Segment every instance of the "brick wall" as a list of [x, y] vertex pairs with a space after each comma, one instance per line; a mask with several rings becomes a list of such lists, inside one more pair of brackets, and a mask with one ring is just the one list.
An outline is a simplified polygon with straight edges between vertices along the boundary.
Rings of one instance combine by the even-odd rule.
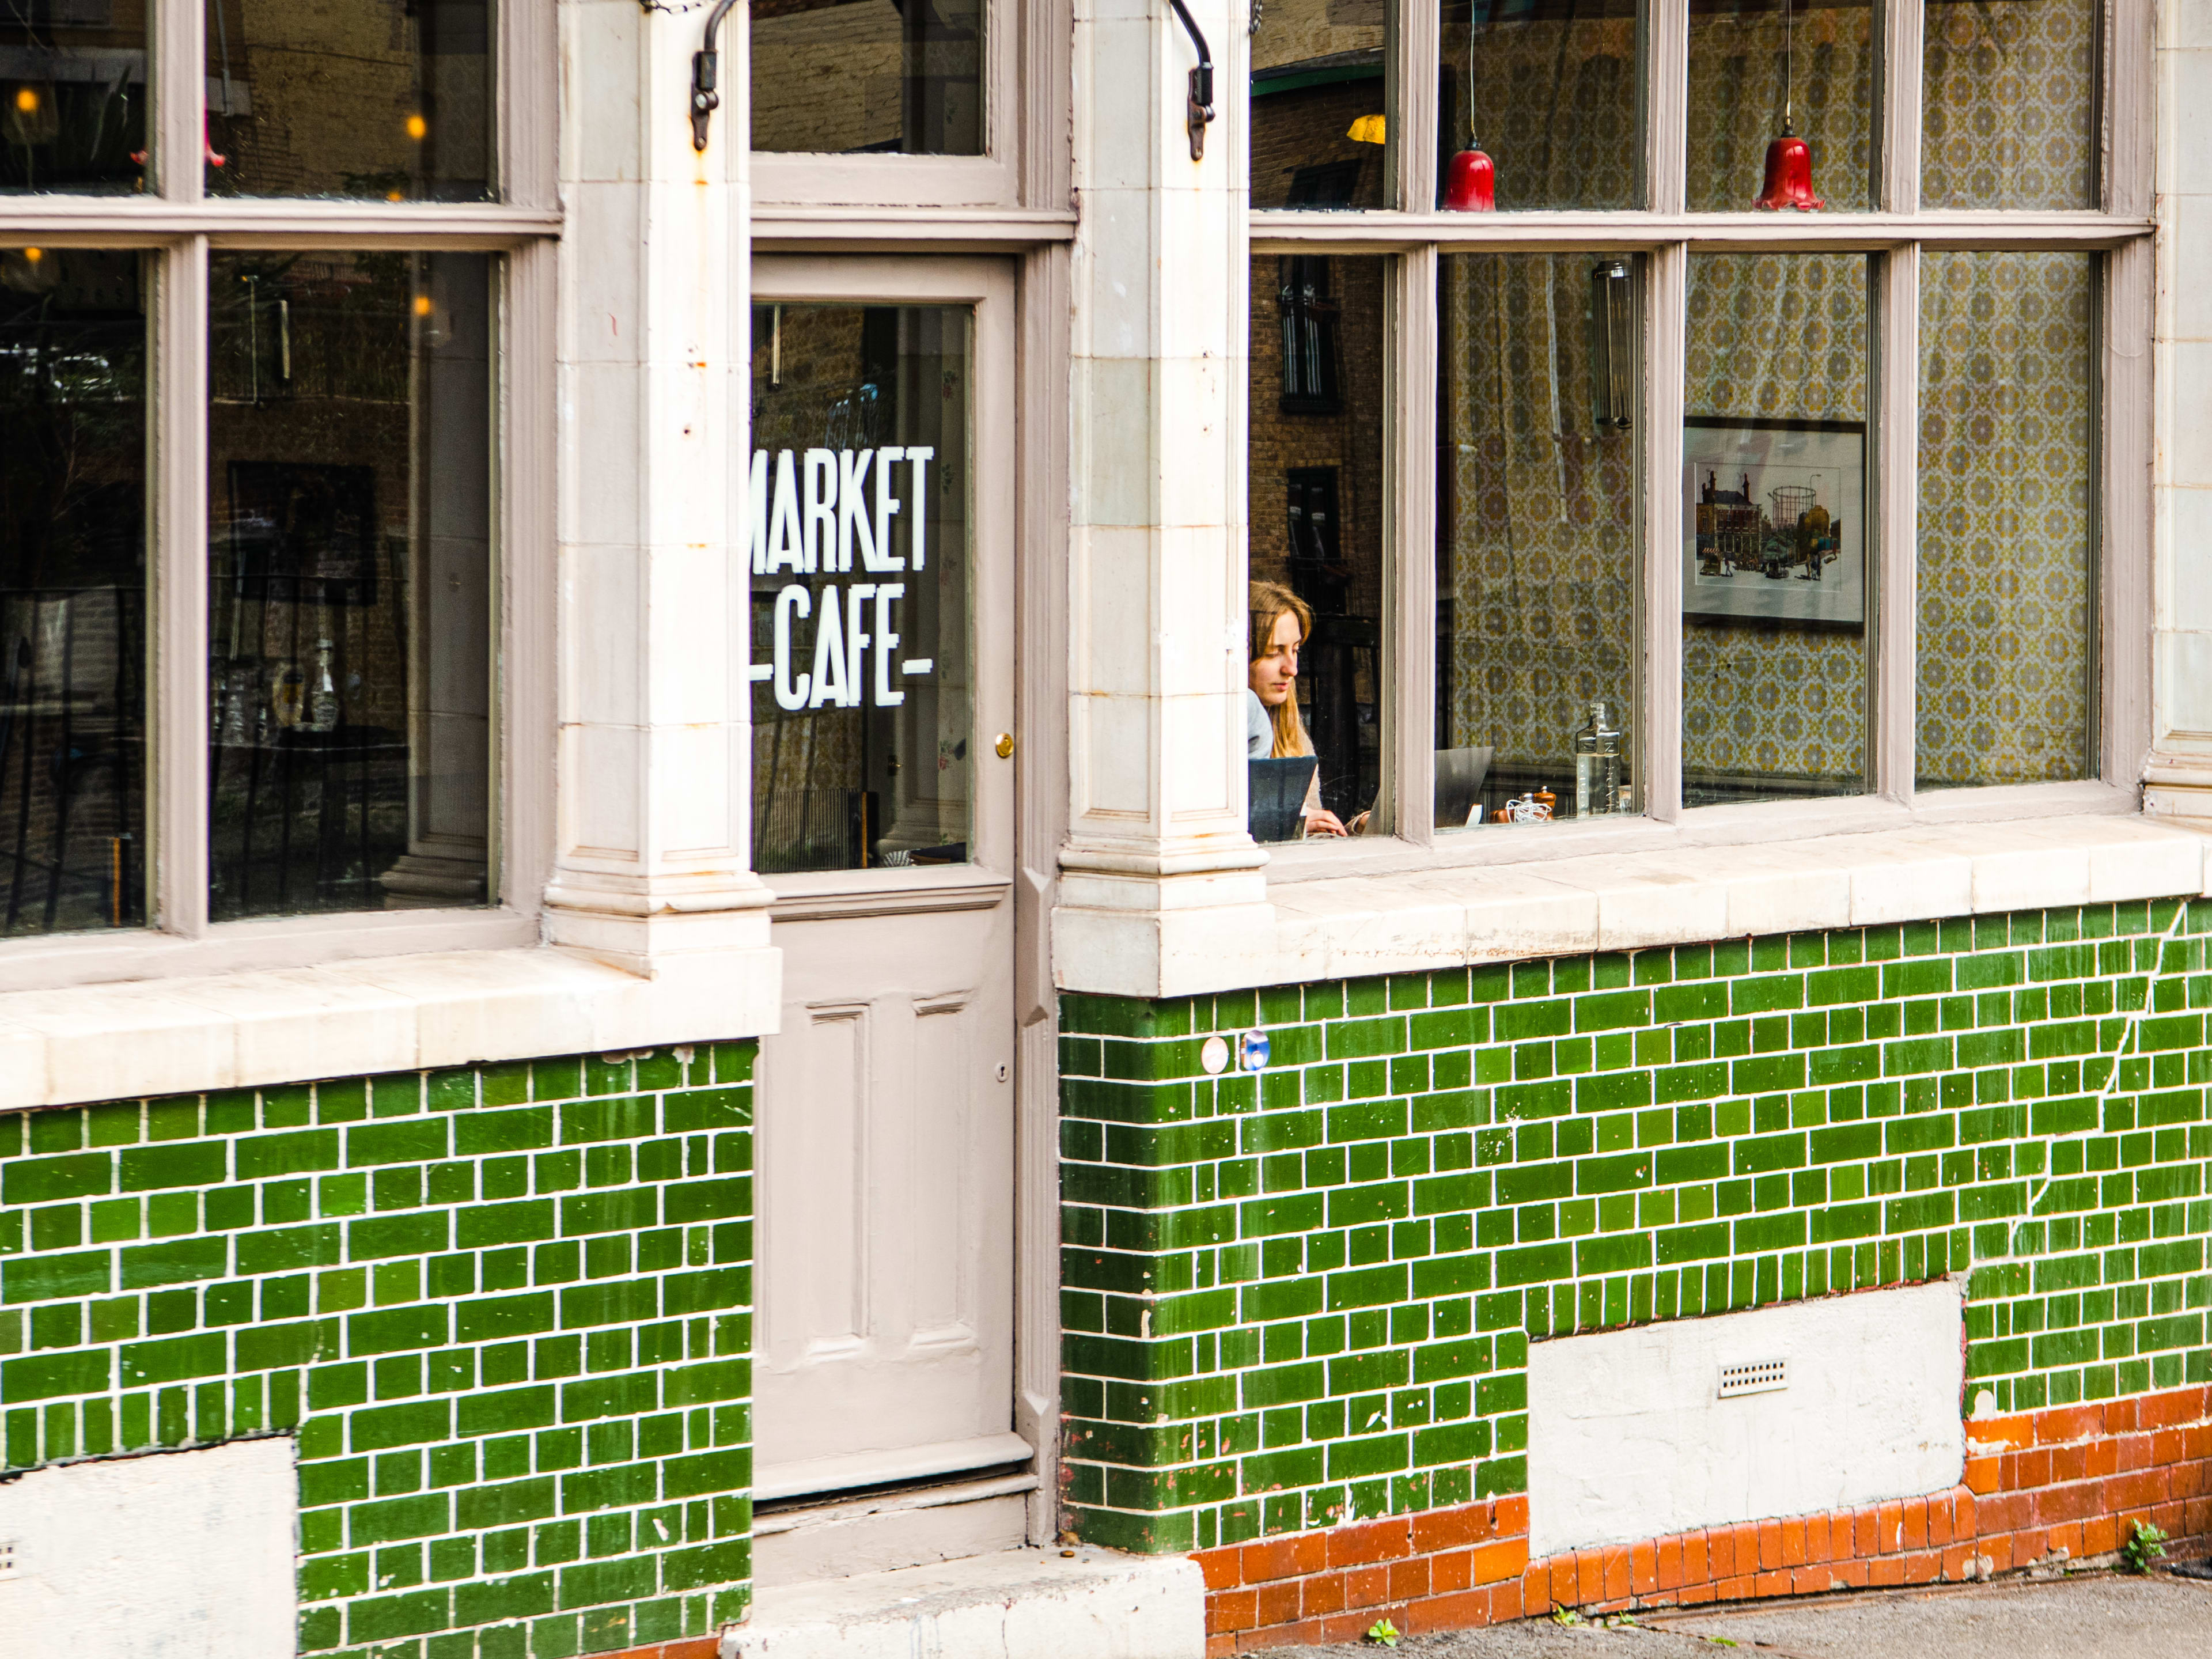
[[1947, 1492], [1849, 1509], [1712, 1528], [1529, 1560], [1523, 1497], [1216, 1548], [1198, 1555], [1206, 1582], [1210, 1652], [1225, 1655], [1304, 1643], [1355, 1641], [1382, 1617], [1407, 1633], [1480, 1626], [1571, 1607], [1595, 1613], [1992, 1577], [2057, 1557], [2077, 1562], [2112, 1554], [2141, 1523], [2158, 1527], [2176, 1541], [2212, 1536], [2212, 1389], [2191, 1387], [2118, 1401], [1972, 1421], [1965, 1482]]
[[301, 1650], [407, 1659], [501, 1659], [600, 1653], [704, 1633], [742, 1607], [749, 1570], [751, 1044], [616, 1058], [573, 1058], [0, 1115], [0, 1425], [5, 1470], [270, 1432], [296, 1437], [300, 1468]]
[[[1523, 1493], [1527, 1346], [1546, 1336], [1969, 1272], [1967, 1389], [2012, 1413], [2212, 1382], [2203, 1178], [2210, 902], [2075, 908], [1360, 980], [1151, 1003], [1069, 996], [1062, 1006], [1066, 1508], [1088, 1540], [1137, 1550], [1206, 1550]], [[1273, 1041], [1266, 1072], [1208, 1077], [1200, 1059], [1206, 1035], [1258, 1025]]]

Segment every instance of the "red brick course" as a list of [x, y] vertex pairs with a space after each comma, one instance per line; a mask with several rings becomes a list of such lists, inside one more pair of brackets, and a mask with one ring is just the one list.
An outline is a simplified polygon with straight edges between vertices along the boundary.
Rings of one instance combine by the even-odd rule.
[[[1408, 1633], [1474, 1626], [1547, 1613], [1557, 1605], [1601, 1612], [1965, 1579], [2022, 1569], [2060, 1547], [2075, 1559], [2117, 1550], [2141, 1520], [2179, 1540], [2212, 1539], [2212, 1388], [2188, 1387], [2124, 1400], [1969, 1421], [1964, 1480], [1950, 1491], [1844, 1510], [1764, 1519], [1530, 1560], [1525, 1495], [1198, 1552], [1207, 1589], [1208, 1659], [1295, 1644], [1355, 1641], [1381, 1617]], [[672, 1644], [665, 1659], [691, 1659]]]

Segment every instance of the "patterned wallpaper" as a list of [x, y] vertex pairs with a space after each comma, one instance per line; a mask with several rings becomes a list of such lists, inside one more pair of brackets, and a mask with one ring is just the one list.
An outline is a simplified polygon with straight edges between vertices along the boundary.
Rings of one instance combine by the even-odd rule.
[[2102, 9], [2090, 0], [1939, 0], [1926, 8], [1923, 52], [1923, 206], [1926, 207], [2020, 210], [2085, 208], [2095, 204], [2094, 98], [2096, 30]]
[[[1763, 181], [1765, 149], [1780, 128], [1784, 104], [1784, 27], [1781, 9], [1770, 0], [1747, 0], [1741, 15], [1730, 0], [1701, 0], [1690, 18], [1686, 206], [1692, 211], [1750, 211]], [[1865, 210], [1869, 206], [1875, 59], [1869, 7], [1865, 4], [1805, 4], [1800, 0], [1790, 15], [1795, 128], [1811, 149], [1814, 186], [1831, 210]]]
[[1570, 737], [1585, 721], [1589, 701], [1603, 696], [1624, 716], [1637, 688], [1633, 651], [1638, 539], [1632, 441], [1628, 434], [1599, 436], [1592, 416], [1589, 368], [1592, 255], [1449, 255], [1440, 270], [1442, 405], [1439, 434], [1438, 593], [1449, 603], [1449, 637], [1438, 641], [1443, 746], [1492, 745], [1494, 765], [1538, 766], [1571, 778]]
[[[1638, 201], [1637, 7], [1634, 0], [1581, 0], [1570, 17], [1494, 17], [1500, 8], [1486, 1], [1484, 10], [1494, 16], [1480, 31], [1473, 68], [1474, 135], [1496, 167], [1496, 204], [1499, 210], [1626, 209]], [[1443, 157], [1466, 146], [1468, 136], [1469, 3], [1443, 6], [1439, 139]], [[1438, 192], [1447, 175], [1439, 159]]]
[[2090, 771], [2091, 425], [2092, 258], [2081, 252], [1926, 252], [1922, 255], [1917, 769], [1920, 787], [2078, 778]]
[[[1731, 800], [1858, 791], [1865, 786], [1867, 631], [1817, 628], [1778, 623], [1717, 623], [1686, 616], [1683, 630], [1685, 803], [1700, 804], [1699, 775], [1733, 775], [1725, 795]], [[1693, 417], [1866, 422], [1869, 386], [1867, 257], [1859, 254], [1692, 255], [1687, 295], [1686, 414]], [[1744, 774], [1763, 781], [1747, 794]]]

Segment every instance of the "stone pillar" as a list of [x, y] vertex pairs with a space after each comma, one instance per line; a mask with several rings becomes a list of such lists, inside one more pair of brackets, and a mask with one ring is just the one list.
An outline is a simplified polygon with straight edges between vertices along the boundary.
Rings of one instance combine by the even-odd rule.
[[749, 399], [744, 12], [735, 10], [721, 33], [720, 107], [703, 155], [691, 146], [690, 76], [705, 10], [644, 11], [635, 0], [562, 0], [562, 187], [569, 218], [562, 245], [559, 349], [561, 634], [555, 874], [546, 894], [550, 940], [650, 976], [767, 946], [769, 891], [750, 869], [749, 696], [743, 504]]
[[1072, 801], [1055, 921], [1055, 974], [1064, 987], [1158, 995], [1179, 983], [1178, 961], [1237, 950], [1273, 927], [1260, 868], [1266, 857], [1246, 833], [1243, 744], [1246, 629], [1243, 427], [1247, 344], [1244, 0], [1190, 0], [1212, 52], [1218, 118], [1206, 130], [1204, 159], [1193, 161], [1185, 114], [1194, 46], [1166, 0], [1079, 0], [1075, 13], [1075, 180], [1082, 211], [1073, 260], [1070, 770]]
[[2212, 153], [2192, 116], [2212, 95], [2212, 12], [2200, 5], [2159, 7], [2157, 127], [2158, 293], [2154, 379], [2157, 403], [2154, 611], [2153, 749], [2145, 774], [2147, 810], [2186, 818], [2212, 821], [2212, 288], [2184, 263], [2212, 244]]

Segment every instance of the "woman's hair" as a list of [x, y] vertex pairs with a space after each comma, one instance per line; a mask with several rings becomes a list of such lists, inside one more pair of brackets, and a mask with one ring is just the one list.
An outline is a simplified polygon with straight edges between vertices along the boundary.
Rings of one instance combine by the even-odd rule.
[[[1301, 646], [1311, 635], [1315, 621], [1310, 608], [1289, 588], [1270, 580], [1252, 580], [1249, 591], [1249, 634], [1248, 657], [1255, 661], [1269, 650], [1279, 617], [1287, 613], [1296, 617]], [[1303, 724], [1294, 685], [1281, 704], [1269, 711], [1273, 728], [1273, 757], [1304, 756], [1316, 752]]]

